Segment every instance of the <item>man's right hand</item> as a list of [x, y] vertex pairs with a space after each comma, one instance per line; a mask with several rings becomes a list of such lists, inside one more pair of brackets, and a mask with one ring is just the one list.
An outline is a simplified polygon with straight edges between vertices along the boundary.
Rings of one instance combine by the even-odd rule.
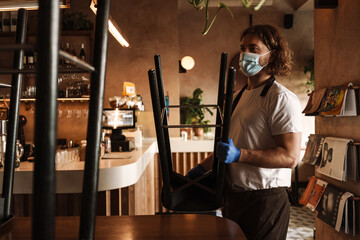
[[203, 175], [207, 172], [205, 168], [200, 164], [198, 164], [198, 165], [191, 169], [187, 172], [186, 177], [188, 177], [192, 179], [195, 179]]

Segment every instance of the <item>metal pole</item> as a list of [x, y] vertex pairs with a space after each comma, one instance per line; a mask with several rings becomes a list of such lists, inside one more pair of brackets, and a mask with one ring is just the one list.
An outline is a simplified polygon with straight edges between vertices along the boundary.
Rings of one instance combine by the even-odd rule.
[[168, 157], [166, 153], [166, 147], [164, 133], [162, 126], [161, 117], [161, 109], [159, 97], [159, 93], [156, 79], [155, 72], [152, 68], [148, 72], [149, 83], [151, 94], [152, 103], [153, 109], [154, 120], [156, 129], [157, 143], [158, 145], [161, 171], [163, 182], [163, 204], [166, 208], [171, 206], [171, 192], [170, 173], [168, 165]]
[[[9, 117], [8, 121], [7, 136], [7, 140], [5, 158], [4, 174], [3, 179], [3, 186], [2, 197], [5, 198], [4, 205], [4, 217], [10, 216], [11, 206], [11, 201], [13, 190], [14, 173], [14, 169], [16, 149], [16, 141], [18, 129], [19, 109], [20, 98], [22, 81], [22, 74], [12, 74], [12, 84], [10, 100]], [[19, 9], [18, 14], [18, 18], [16, 36], [16, 43], [24, 44], [26, 36], [26, 23], [27, 13], [25, 9]], [[23, 62], [24, 50], [19, 49], [15, 51], [13, 65], [15, 69], [23, 69]]]
[[[223, 124], [221, 141], [226, 142], [228, 142], [228, 138], [230, 126], [230, 122], [232, 106], [232, 102], [234, 83], [236, 71], [233, 67], [230, 67], [230, 68], [228, 72], [228, 76], [226, 90], [226, 95], [224, 111], [224, 117]], [[217, 174], [216, 191], [216, 200], [217, 204], [221, 204], [222, 200], [225, 175], [225, 163], [218, 161], [218, 170]]]
[[36, 101], [35, 124], [35, 158], [33, 190], [33, 206], [32, 239], [55, 239], [55, 160], [56, 146], [57, 124], [57, 87], [58, 65], [59, 27], [59, 8], [58, 1], [39, 0], [37, 45], [38, 57], [36, 80], [36, 86], [37, 92]]
[[[165, 100], [164, 87], [162, 73], [161, 62], [160, 55], [156, 55], [154, 56], [155, 64], [156, 76], [157, 82], [158, 92], [160, 104], [161, 109], [165, 109]], [[173, 170], [172, 160], [170, 143], [169, 138], [169, 132], [167, 128], [166, 127], [163, 131], [164, 136], [166, 153], [168, 164], [169, 173], [172, 174]], [[168, 121], [165, 113], [165, 117], [163, 119], [162, 125], [166, 126], [168, 125]]]
[[[222, 123], [222, 117], [224, 101], [224, 94], [225, 84], [226, 74], [227, 60], [228, 54], [224, 51], [221, 55], [220, 71], [219, 76], [218, 94], [217, 103], [218, 109], [217, 107], [216, 124], [218, 125]], [[218, 160], [216, 156], [216, 147], [219, 137], [220, 139], [221, 133], [221, 127], [216, 127], [215, 132], [214, 150], [212, 171], [216, 174], [218, 165]]]
[[98, 183], [98, 175], [100, 151], [101, 128], [102, 118], [103, 102], [105, 82], [107, 48], [108, 34], [107, 30], [108, 24], [110, 5], [110, 0], [99, 0], [96, 19], [96, 23], [94, 49], [94, 60], [93, 65], [95, 69], [91, 76], [91, 87], [89, 107], [89, 117], [87, 131], [87, 142], [83, 183], [80, 225], [80, 231], [79, 233], [80, 239], [94, 239], [95, 224]]

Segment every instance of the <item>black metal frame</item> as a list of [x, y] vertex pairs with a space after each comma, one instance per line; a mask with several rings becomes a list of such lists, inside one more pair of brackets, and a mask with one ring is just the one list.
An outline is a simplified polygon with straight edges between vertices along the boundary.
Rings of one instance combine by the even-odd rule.
[[[15, 154], [17, 133], [18, 129], [19, 109], [20, 97], [22, 78], [22, 74], [14, 73], [12, 76], [12, 79], [10, 101], [9, 117], [7, 129], [7, 143], [6, 148], [4, 169], [3, 182], [2, 201], [4, 205], [1, 205], [2, 217], [1, 215], [0, 226], [2, 227], [7, 223], [13, 218], [13, 214], [11, 212], [11, 205], [13, 189], [14, 176]], [[24, 44], [26, 35], [26, 26], [27, 12], [23, 9], [18, 10], [18, 18], [16, 36], [16, 40], [15, 40], [17, 44]], [[14, 56], [13, 68], [19, 70], [23, 68], [23, 63], [24, 49], [16, 49]]]
[[87, 130], [87, 142], [83, 183], [83, 188], [80, 223], [80, 230], [79, 234], [80, 239], [93, 239], [95, 228], [96, 204], [97, 200], [98, 180], [100, 149], [101, 129], [103, 102], [105, 84], [106, 62], [107, 50], [108, 30], [107, 32], [110, 7], [110, 0], [98, 0], [96, 22], [94, 48], [94, 56], [93, 65], [96, 70], [91, 74], [91, 87], [89, 109], [89, 116]]
[[39, 0], [39, 8], [38, 35], [37, 42], [38, 60], [36, 68], [36, 92], [35, 131], [34, 142], [36, 147], [35, 152], [34, 176], [33, 189], [33, 208], [32, 239], [55, 239], [55, 160], [56, 147], [57, 105], [57, 89], [59, 38], [59, 23], [60, 15], [57, 1]]
[[57, 1], [39, 0], [39, 15], [37, 47], [38, 53], [38, 59], [36, 71], [23, 70], [23, 61], [24, 49], [33, 49], [35, 45], [25, 44], [26, 30], [26, 10], [20, 9], [18, 13], [18, 22], [15, 44], [4, 45], [0, 47], [0, 51], [9, 50], [15, 50], [14, 65], [13, 69], [0, 69], [0, 74], [13, 74], [12, 85], [1, 84], [1, 87], [11, 87], [10, 111], [8, 125], [8, 142], [6, 150], [4, 178], [3, 185], [3, 195], [0, 201], [0, 213], [4, 213], [0, 218], [0, 229], [14, 217], [10, 212], [10, 207], [13, 190], [15, 146], [18, 127], [19, 108], [22, 74], [27, 73], [37, 73], [36, 85], [37, 89], [35, 121], [35, 157], [33, 195], [33, 206], [32, 239], [55, 239], [55, 163], [57, 116], [57, 77], [59, 72], [65, 72], [58, 69], [58, 57], [64, 57], [83, 69], [72, 69], [66, 72], [92, 72], [87, 135], [87, 143], [83, 187], [82, 207], [81, 211], [79, 239], [94, 239], [98, 179], [100, 148], [101, 122], [105, 81], [108, 32], [107, 33], [110, 5], [110, 0], [99, 0], [96, 21], [94, 52], [94, 62], [92, 66], [64, 52], [59, 50], [59, 6]]
[[[176, 105], [169, 106], [165, 106], [165, 100], [160, 56], [155, 54], [155, 66], [156, 72], [151, 69], [148, 72], [156, 132], [163, 185], [161, 196], [164, 207], [176, 211], [183, 211], [187, 212], [192, 211], [212, 211], [220, 208], [223, 203], [222, 199], [225, 170], [225, 164], [218, 161], [215, 153], [213, 159], [213, 166], [211, 171], [196, 179], [191, 179], [173, 171], [170, 142], [169, 137], [168, 128], [172, 127], [176, 128], [183, 127], [189, 127], [189, 125], [168, 125], [167, 118], [163, 117], [166, 108], [181, 107]], [[226, 96], [223, 121], [222, 120], [222, 111], [227, 59], [227, 53], [223, 53], [221, 59], [217, 105], [210, 105], [211, 106], [218, 106], [216, 124], [211, 126], [216, 128], [215, 135], [215, 139], [219, 138], [222, 133], [221, 140], [227, 143], [229, 129], [232, 101], [232, 95], [235, 77], [235, 69], [230, 67], [227, 81]], [[217, 142], [215, 140], [214, 147], [214, 154]], [[198, 107], [205, 107], [209, 105], [195, 106]], [[205, 127], [198, 124], [196, 127]]]

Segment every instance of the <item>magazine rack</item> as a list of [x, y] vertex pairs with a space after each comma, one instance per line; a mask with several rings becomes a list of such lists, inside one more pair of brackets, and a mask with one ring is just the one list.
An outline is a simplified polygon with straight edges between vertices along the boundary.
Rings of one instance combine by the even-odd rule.
[[[161, 173], [163, 184], [161, 195], [163, 206], [170, 210], [177, 211], [212, 211], [218, 209], [222, 206], [222, 200], [225, 169], [225, 164], [220, 162], [216, 157], [215, 148], [220, 135], [223, 142], [227, 142], [230, 122], [232, 103], [232, 97], [235, 75], [235, 68], [230, 68], [228, 74], [224, 112], [224, 116], [222, 117], [224, 90], [227, 59], [227, 53], [222, 53], [221, 58], [219, 82], [217, 105], [200, 105], [191, 107], [217, 107], [216, 125], [168, 125], [166, 114], [166, 109], [171, 108], [181, 108], [186, 106], [165, 106], [165, 100], [162, 73], [160, 59], [160, 55], [155, 55], [155, 63], [156, 73], [152, 69], [148, 71], [156, 132], [159, 154]], [[216, 127], [215, 134], [213, 162], [212, 170], [196, 179], [191, 179], [173, 171], [170, 142], [168, 128], [179, 128], [181, 127]]]

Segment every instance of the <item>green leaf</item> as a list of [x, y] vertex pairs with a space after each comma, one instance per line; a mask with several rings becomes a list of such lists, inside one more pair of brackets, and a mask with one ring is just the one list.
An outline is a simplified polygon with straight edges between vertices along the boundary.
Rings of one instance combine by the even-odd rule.
[[264, 4], [265, 0], [261, 0], [255, 8], [254, 6], [254, 10], [256, 11], [260, 9], [263, 4]]
[[219, 2], [218, 6], [219, 8], [223, 8], [227, 10], [230, 14], [232, 18], [234, 18], [233, 14], [229, 8], [228, 6], [221, 2]]
[[252, 0], [246, 1], [248, 0], [242, 0], [243, 5], [247, 8], [250, 8], [251, 6]]
[[233, 15], [231, 11], [227, 6], [228, 5], [222, 4], [224, 3], [219, 2], [219, 6], [210, 24], [208, 25], [207, 26], [208, 20], [208, 6], [207, 8], [208, 2], [211, 0], [208, 0], [206, 6], [206, 22], [204, 30], [202, 34], [205, 35], [206, 35], [212, 26], [214, 22], [215, 21], [218, 14], [221, 9], [226, 9], [231, 15], [233, 19]]

